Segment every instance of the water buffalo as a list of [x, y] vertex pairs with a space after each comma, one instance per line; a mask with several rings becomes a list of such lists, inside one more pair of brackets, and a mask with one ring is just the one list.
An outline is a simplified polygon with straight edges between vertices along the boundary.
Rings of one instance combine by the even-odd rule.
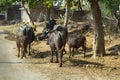
[[[55, 52], [56, 56], [56, 61], [58, 64], [59, 61], [60, 60], [59, 68], [60, 67], [62, 67], [62, 63], [63, 51], [65, 51], [65, 47], [67, 40], [68, 33], [67, 28], [61, 26], [57, 26], [54, 30], [53, 32], [49, 33], [48, 41], [51, 49], [51, 58], [50, 62], [53, 62], [53, 56]], [[59, 58], [59, 59], [58, 61], [58, 56]]]
[[53, 30], [53, 29], [56, 24], [56, 20], [53, 19], [51, 20], [47, 23], [46, 24], [46, 29]]
[[26, 57], [25, 54], [26, 52], [27, 54], [27, 48], [28, 46], [28, 51], [29, 55], [31, 55], [30, 51], [31, 47], [31, 43], [34, 41], [35, 37], [34, 31], [33, 28], [25, 24], [25, 25], [22, 26], [18, 28], [16, 35], [16, 43], [18, 50], [18, 57], [20, 57], [20, 50], [21, 48], [22, 57], [20, 58]]
[[[76, 49], [76, 50], [80, 47], [82, 47], [84, 51], [84, 56], [85, 58], [86, 45], [86, 40], [85, 36], [84, 36], [80, 34], [74, 34], [68, 38], [68, 42], [67, 43], [69, 47], [69, 51], [70, 53], [69, 58], [74, 55], [74, 49]], [[72, 48], [72, 53], [71, 51]]]
[[41, 33], [37, 36], [37, 40], [41, 40], [49, 38], [48, 37], [48, 35], [47, 34], [51, 32], [56, 24], [56, 21], [53, 19], [51, 20], [47, 22], [46, 21], [46, 25], [42, 32], [43, 33]]

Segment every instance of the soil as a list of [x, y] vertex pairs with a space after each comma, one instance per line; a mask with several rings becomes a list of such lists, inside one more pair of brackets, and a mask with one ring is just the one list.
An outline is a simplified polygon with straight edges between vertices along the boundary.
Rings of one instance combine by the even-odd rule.
[[[83, 35], [85, 35], [87, 39], [87, 48], [86, 57], [84, 58], [82, 53], [81, 48], [76, 51], [74, 56], [72, 58], [68, 58], [69, 55], [68, 46], [67, 44], [66, 47], [67, 52], [63, 57], [63, 67], [61, 68], [59, 68], [57, 63], [50, 63], [50, 50], [49, 45], [46, 44], [46, 40], [40, 41], [34, 41], [32, 44], [32, 55], [25, 59], [24, 60], [29, 63], [35, 63], [30, 65], [29, 68], [34, 69], [37, 73], [37, 71], [41, 71], [43, 73], [47, 75], [52, 79], [50, 80], [120, 80], [120, 76], [119, 78], [120, 72], [120, 41], [119, 41], [120, 39], [114, 36], [110, 36], [112, 40], [113, 41], [110, 41], [109, 36], [105, 36], [105, 43], [106, 53], [107, 55], [103, 57], [99, 57], [94, 59], [95, 58], [92, 58], [93, 53], [92, 48], [92, 44], [93, 36], [92, 32], [87, 32], [87, 33]], [[41, 24], [40, 23], [37, 27], [37, 32], [35, 32], [36, 36], [38, 33], [41, 33], [43, 29], [43, 25]], [[11, 34], [6, 37], [7, 39], [15, 41], [15, 35], [13, 34]], [[74, 31], [79, 28], [76, 28], [74, 29], [68, 31], [70, 32]], [[17, 54], [17, 50], [16, 48], [16, 52]], [[35, 67], [32, 67], [33, 66]]]
[[43, 74], [43, 73], [34, 71], [34, 69], [31, 70], [31, 68], [27, 68], [32, 65], [25, 62], [25, 61], [17, 57], [16, 58], [16, 54], [15, 56], [16, 52], [15, 48], [16, 46], [14, 41], [11, 41], [3, 38], [7, 35], [2, 31], [0, 29], [0, 56], [1, 54], [0, 59], [0, 80], [49, 80], [46, 76], [46, 74]]

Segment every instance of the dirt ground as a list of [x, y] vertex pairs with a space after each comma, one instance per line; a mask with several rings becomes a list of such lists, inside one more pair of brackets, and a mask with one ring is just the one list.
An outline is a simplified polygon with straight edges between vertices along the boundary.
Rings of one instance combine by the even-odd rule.
[[[36, 72], [40, 70], [41, 72], [46, 74], [50, 74], [49, 77], [51, 77], [51, 80], [120, 80], [120, 76], [119, 78], [120, 72], [120, 51], [119, 53], [120, 47], [120, 39], [114, 36], [110, 36], [112, 40], [110, 43], [109, 36], [105, 36], [105, 46], [107, 55], [103, 57], [96, 58], [92, 58], [93, 51], [91, 50], [92, 46], [93, 35], [92, 32], [89, 32], [85, 34], [85, 35], [87, 39], [87, 49], [88, 47], [86, 54], [86, 58], [83, 58], [83, 53], [82, 55], [81, 49], [78, 49], [78, 51], [76, 51], [74, 57], [70, 59], [67, 57], [69, 56], [68, 45], [66, 45], [67, 54], [64, 54], [63, 59], [63, 67], [61, 68], [59, 68], [57, 63], [50, 63], [50, 50], [49, 45], [46, 45], [46, 40], [40, 41], [35, 42], [35, 40], [32, 44], [32, 56], [28, 56], [28, 59], [23, 59], [23, 61], [30, 63], [34, 63], [34, 65], [30, 65], [29, 67], [30, 69], [34, 69]], [[44, 23], [40, 23], [42, 24], [37, 25], [37, 32], [35, 32], [36, 34], [41, 33], [43, 29]], [[12, 31], [10, 32], [15, 33], [16, 29], [17, 28], [12, 26], [14, 25], [10, 26], [6, 26], [9, 30], [7, 31]], [[8, 35], [10, 36], [4, 37], [10, 40], [15, 40], [15, 35], [13, 34]], [[80, 74], [84, 74], [82, 76], [78, 75]], [[72, 75], [70, 76], [72, 77], [68, 76], [66, 75]], [[17, 50], [16, 48], [16, 52], [17, 54]], [[62, 77], [61, 79], [58, 77]], [[73, 30], [69, 31], [70, 32]], [[4, 29], [3, 27], [2, 29]], [[14, 27], [14, 31], [13, 29]], [[65, 75], [63, 75], [64, 73]], [[32, 67], [33, 66], [35, 67]]]
[[49, 79], [46, 75], [46, 74], [40, 72], [40, 71], [36, 73], [36, 70], [35, 72], [33, 68], [32, 70], [28, 68], [32, 63], [30, 64], [29, 62], [29, 64], [21, 59], [15, 56], [16, 52], [15, 48], [16, 46], [14, 41], [11, 41], [4, 38], [7, 34], [4, 33], [4, 31], [0, 30], [0, 56], [1, 54], [0, 59], [0, 80], [49, 80]]

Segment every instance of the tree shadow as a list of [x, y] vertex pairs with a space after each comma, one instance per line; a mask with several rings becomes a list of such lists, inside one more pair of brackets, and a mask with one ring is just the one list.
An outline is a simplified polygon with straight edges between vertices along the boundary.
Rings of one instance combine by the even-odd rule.
[[10, 32], [6, 31], [0, 31], [0, 34], [10, 34]]
[[45, 64], [49, 62], [11, 62], [7, 61], [9, 62], [0, 62], [2, 64]]
[[51, 55], [51, 52], [50, 51], [42, 52], [34, 51], [31, 57], [34, 58], [43, 58], [47, 57]]
[[85, 58], [90, 58], [94, 55], [92, 54], [87, 54], [86, 53]]
[[103, 64], [102, 64], [95, 62], [90, 62], [82, 60], [74, 59], [70, 59], [71, 64], [72, 62], [72, 66], [87, 67], [101, 67], [105, 65]]
[[107, 48], [107, 52], [108, 51], [110, 52], [104, 56], [115, 56], [120, 55], [119, 53], [120, 51], [120, 44], [117, 44], [111, 47]]
[[91, 52], [92, 50], [92, 48], [87, 48], [86, 52]]
[[[84, 53], [83, 49], [82, 49], [78, 48], [80, 49], [74, 51], [74, 55], [83, 55], [84, 57]], [[93, 54], [87, 54], [87, 53], [92, 51], [92, 48], [87, 48], [86, 52], [85, 53], [85, 57], [92, 57]]]
[[109, 48], [106, 49], [109, 51], [116, 50], [116, 49], [120, 51], [120, 44], [117, 44]]

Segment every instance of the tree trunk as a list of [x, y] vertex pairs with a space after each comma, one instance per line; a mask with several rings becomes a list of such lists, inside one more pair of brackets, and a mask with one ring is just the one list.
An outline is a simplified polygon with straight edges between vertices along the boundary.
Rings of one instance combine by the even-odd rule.
[[6, 5], [5, 8], [5, 21], [8, 21], [8, 5]]
[[9, 20], [8, 19], [8, 9], [6, 7], [5, 12], [5, 21]]
[[64, 27], [67, 27], [69, 16], [69, 7], [67, 3], [66, 5], [66, 9], [64, 22]]
[[24, 8], [26, 12], [29, 17], [30, 21], [31, 21], [32, 25], [34, 25], [34, 21], [33, 21], [31, 16], [26, 7], [23, 5], [23, 9]]
[[117, 24], [119, 30], [120, 28], [120, 10], [115, 10], [114, 13], [115, 18], [117, 19]]
[[81, 2], [82, 1], [78, 0], [78, 10], [82, 11]]
[[50, 8], [47, 8], [46, 17], [46, 21], [49, 21], [50, 19]]
[[90, 0], [90, 3], [93, 16], [95, 24], [94, 38], [93, 42], [94, 40], [94, 44], [92, 45], [94, 45], [94, 49], [92, 50], [94, 50], [94, 54], [93, 56], [95, 59], [96, 56], [100, 56], [98, 57], [102, 56], [101, 57], [105, 55], [105, 51], [104, 38], [104, 33], [102, 23], [101, 12], [99, 7], [98, 0]]

